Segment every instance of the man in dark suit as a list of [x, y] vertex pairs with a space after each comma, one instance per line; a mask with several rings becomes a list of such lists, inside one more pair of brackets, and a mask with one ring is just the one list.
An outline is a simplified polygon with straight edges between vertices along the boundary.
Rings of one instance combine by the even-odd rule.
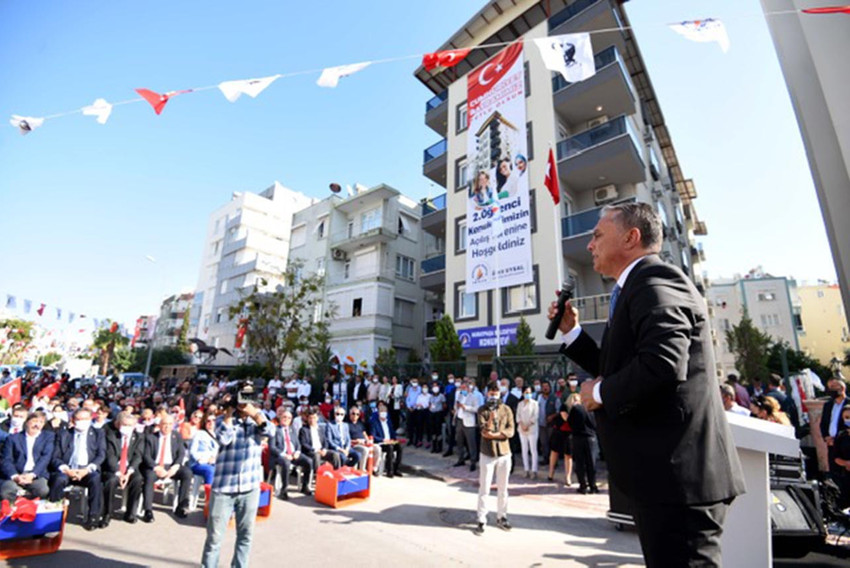
[[99, 516], [102, 509], [102, 487], [101, 468], [105, 458], [105, 443], [103, 432], [91, 427], [92, 419], [91, 413], [88, 409], [81, 407], [74, 411], [72, 429], [60, 429], [55, 432], [54, 451], [51, 463], [50, 491], [49, 498], [53, 502], [63, 500], [65, 487], [70, 484], [86, 487], [88, 494], [88, 514], [83, 526], [87, 530], [93, 530], [99, 526]]
[[402, 458], [403, 446], [397, 442], [396, 433], [391, 421], [388, 417], [388, 408], [385, 402], [379, 402], [378, 407], [378, 412], [373, 413], [370, 422], [370, 430], [373, 437], [373, 443], [380, 446], [384, 456], [384, 461], [386, 468], [387, 477], [402, 476], [400, 469]]
[[309, 487], [311, 477], [313, 470], [313, 460], [302, 453], [299, 438], [292, 428], [292, 412], [286, 407], [282, 405], [278, 408], [277, 415], [279, 424], [274, 430], [274, 435], [271, 439], [269, 446], [272, 466], [280, 466], [279, 474], [282, 478], [280, 497], [288, 500], [287, 486], [292, 465], [300, 468], [302, 472], [302, 485], [301, 490], [306, 496], [311, 494]]
[[314, 469], [317, 470], [321, 461], [330, 462], [335, 469], [340, 468], [341, 462], [340, 455], [336, 452], [329, 449], [324, 428], [320, 427], [318, 419], [318, 413], [315, 408], [311, 408], [307, 413], [307, 423], [303, 426], [299, 432], [299, 441], [304, 455], [313, 460]]
[[24, 431], [12, 435], [7, 438], [0, 455], [0, 477], [3, 481], [0, 487], [0, 499], [14, 502], [19, 490], [24, 490], [29, 498], [46, 498], [49, 492], [47, 472], [54, 448], [52, 432], [43, 431], [46, 416], [38, 410], [25, 419]]
[[136, 507], [142, 492], [143, 480], [140, 470], [145, 445], [143, 433], [136, 432], [137, 418], [128, 412], [120, 412], [114, 421], [103, 428], [106, 445], [106, 458], [103, 466], [104, 510], [100, 525], [101, 529], [107, 527], [111, 521], [112, 509], [112, 497], [117, 487], [128, 492], [124, 520], [130, 523], [136, 523]]
[[[631, 500], [643, 553], [648, 566], [719, 565], [721, 560], [720, 541], [725, 515], [733, 498], [744, 492], [743, 476], [719, 396], [705, 303], [690, 280], [676, 267], [662, 262], [657, 255], [662, 245], [662, 222], [652, 206], [644, 203], [629, 203], [605, 207], [588, 246], [596, 272], [618, 281], [611, 294], [609, 320], [600, 346], [578, 325], [577, 310], [568, 305], [559, 327], [564, 334], [562, 351], [597, 379], [582, 382], [581, 401], [587, 410], [595, 410], [599, 437], [608, 464], [611, 483]], [[554, 317], [557, 305], [551, 304], [548, 317]]]
[[192, 474], [191, 470], [185, 463], [185, 449], [183, 441], [174, 429], [174, 416], [162, 412], [158, 429], [155, 433], [147, 434], [141, 467], [141, 471], [144, 481], [143, 497], [144, 509], [142, 521], [148, 523], [153, 522], [154, 518], [152, 509], [153, 501], [154, 485], [156, 481], [172, 479], [173, 483], [178, 484], [178, 505], [175, 515], [180, 518], [188, 517], [189, 492], [191, 488]]
[[840, 378], [832, 378], [827, 383], [827, 392], [831, 399], [825, 403], [821, 414], [820, 427], [821, 434], [827, 445], [830, 476], [834, 478], [843, 476], [843, 468], [835, 463], [835, 439], [842, 430], [848, 429], [841, 418], [843, 407], [848, 404], [846, 394], [846, 385]]

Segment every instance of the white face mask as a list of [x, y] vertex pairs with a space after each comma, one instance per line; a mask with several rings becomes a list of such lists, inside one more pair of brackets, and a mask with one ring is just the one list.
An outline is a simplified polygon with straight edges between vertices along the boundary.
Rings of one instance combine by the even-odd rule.
[[387, 412], [386, 411], [383, 411], [379, 412], [379, 418], [382, 420], [386, 420], [387, 416]]
[[57, 411], [53, 413], [53, 418], [58, 419], [61, 421], [66, 422], [68, 421], [68, 416], [67, 412], [63, 411]]
[[344, 416], [340, 415], [337, 415], [335, 416], [336, 422], [341, 423], [344, 421]]
[[440, 390], [439, 387], [432, 387], [432, 392], [435, 394], [439, 394]]
[[136, 427], [132, 426], [121, 426], [119, 430], [122, 435], [124, 436], [128, 436], [132, 434]]
[[453, 385], [455, 384], [455, 380], [453, 379], [449, 379], [448, 383], [449, 385]]
[[79, 432], [86, 432], [91, 425], [91, 420], [81, 420], [75, 422], [74, 428]]
[[503, 385], [502, 384], [499, 388], [500, 395], [506, 393], [508, 389], [507, 386]]
[[410, 383], [412, 387], [416, 387], [418, 386], [418, 382], [414, 381]]
[[18, 429], [22, 428], [25, 421], [25, 419], [24, 418], [16, 417], [12, 417], [10, 421], [11, 428], [12, 427]]
[[578, 381], [574, 380], [570, 380], [569, 383], [570, 387], [574, 388], [578, 385]]

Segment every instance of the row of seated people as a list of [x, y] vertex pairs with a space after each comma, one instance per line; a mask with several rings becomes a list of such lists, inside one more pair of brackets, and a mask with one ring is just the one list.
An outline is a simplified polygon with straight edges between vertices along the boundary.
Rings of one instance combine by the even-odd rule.
[[127, 492], [126, 522], [135, 522], [139, 496], [143, 497], [144, 511], [143, 522], [153, 522], [152, 502], [156, 481], [171, 480], [179, 486], [176, 516], [183, 518], [187, 517], [192, 471], [185, 463], [186, 453], [183, 441], [175, 430], [173, 416], [162, 412], [158, 426], [138, 431], [136, 416], [127, 412], [120, 412], [115, 420], [102, 428], [93, 428], [91, 412], [83, 407], [73, 413], [70, 426], [49, 431], [44, 429], [46, 417], [42, 411], [29, 412], [22, 406], [13, 409], [13, 416], [25, 415], [22, 431], [9, 434], [0, 453], [0, 499], [12, 501], [20, 494], [57, 502], [64, 498], [65, 489], [72, 484], [87, 489], [87, 515], [83, 526], [88, 530], [107, 527], [110, 523], [112, 496], [119, 487]]

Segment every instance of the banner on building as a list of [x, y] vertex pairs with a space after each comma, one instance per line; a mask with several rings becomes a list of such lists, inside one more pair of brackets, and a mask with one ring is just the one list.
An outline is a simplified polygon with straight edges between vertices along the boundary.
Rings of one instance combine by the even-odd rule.
[[[456, 330], [463, 349], [483, 349], [494, 348], [496, 345], [497, 330], [495, 326], [480, 327]], [[499, 338], [502, 346], [505, 346], [512, 342], [516, 341], [518, 323], [514, 323], [500, 326], [499, 333]]]
[[468, 74], [468, 117], [467, 158], [472, 180], [468, 193], [467, 214], [466, 290], [469, 293], [533, 282], [531, 239], [531, 225], [527, 163], [527, 136], [522, 42], [516, 42]]

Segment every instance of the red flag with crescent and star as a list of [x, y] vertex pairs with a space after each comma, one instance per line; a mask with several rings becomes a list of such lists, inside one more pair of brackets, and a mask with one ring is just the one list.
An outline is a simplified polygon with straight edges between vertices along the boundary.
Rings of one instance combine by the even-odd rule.
[[425, 70], [430, 71], [437, 67], [442, 67], [446, 68], [453, 67], [465, 58], [470, 51], [469, 47], [464, 49], [448, 50], [425, 54], [423, 57], [422, 63]]
[[497, 83], [512, 67], [514, 63], [521, 55], [523, 51], [522, 41], [517, 41], [485, 63], [478, 67], [468, 75], [468, 90], [469, 96], [468, 105], [470, 114], [479, 106], [480, 98], [491, 90], [492, 86]]
[[0, 396], [6, 400], [7, 400], [10, 406], [18, 403], [21, 399], [21, 378], [19, 377], [11, 381], [0, 387]]
[[836, 6], [816, 8], [804, 9], [803, 8], [802, 12], [808, 14], [834, 14], [839, 13], [850, 14], [850, 5], [846, 5], [844, 6]]

